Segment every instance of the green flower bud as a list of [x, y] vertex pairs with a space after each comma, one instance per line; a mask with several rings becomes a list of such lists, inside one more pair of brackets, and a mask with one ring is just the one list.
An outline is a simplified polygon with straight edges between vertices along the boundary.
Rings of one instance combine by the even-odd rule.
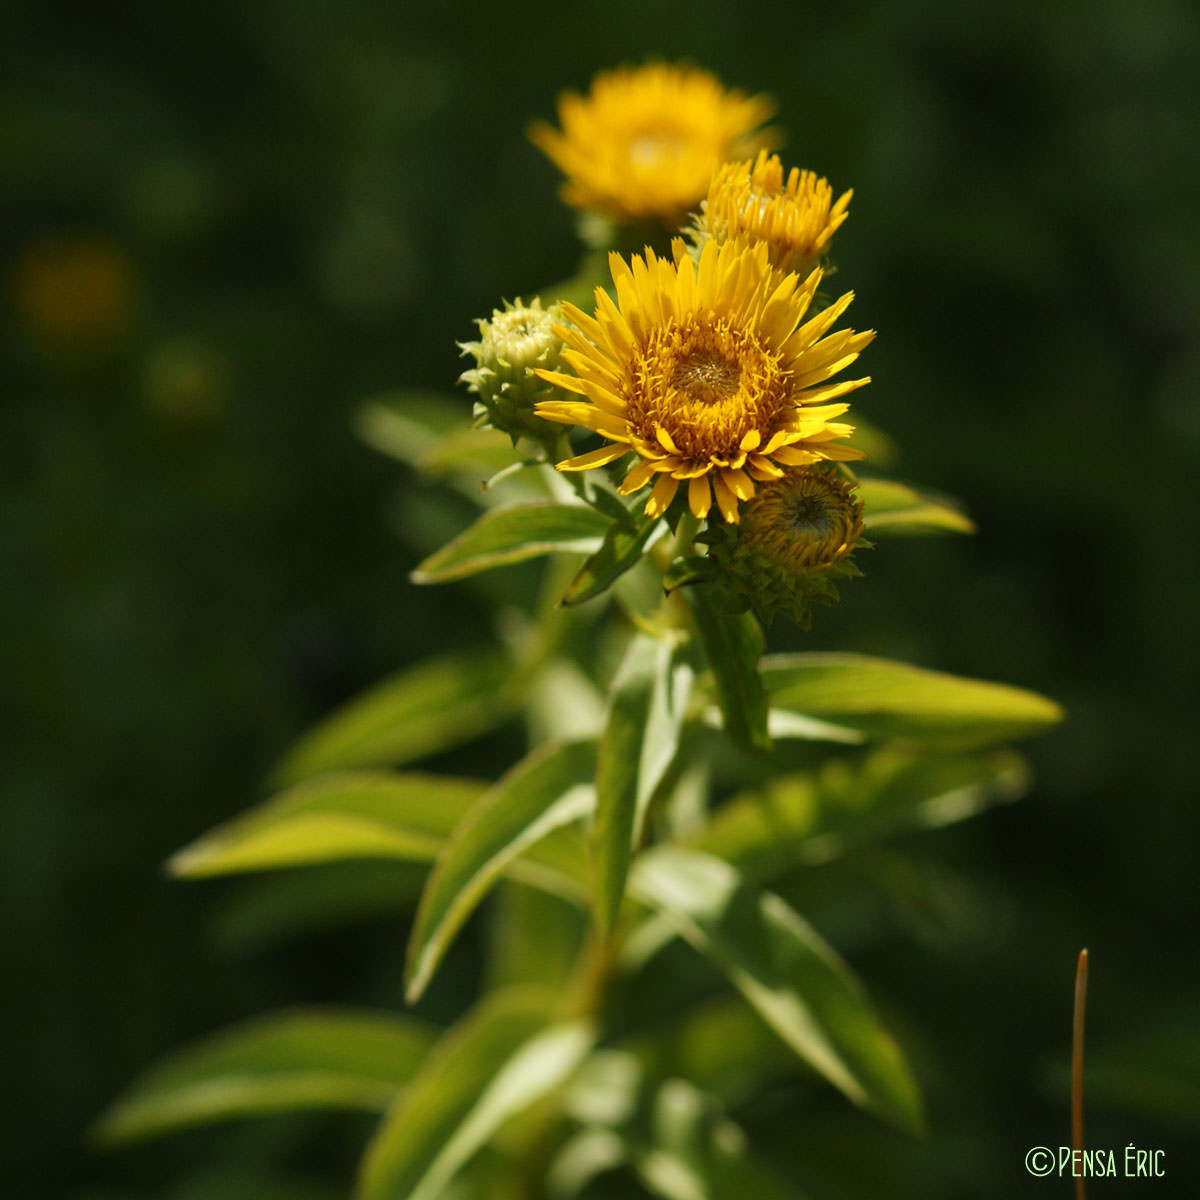
[[849, 558], [856, 545], [863, 546], [862, 504], [853, 494], [854, 483], [834, 471], [818, 468], [797, 468], [786, 471], [782, 477], [759, 487], [753, 499], [742, 506], [740, 524], [715, 524], [696, 540], [708, 544], [709, 576], [719, 599], [729, 611], [753, 610], [768, 623], [779, 611], [788, 614], [803, 630], [811, 628], [811, 606], [815, 603], [835, 604], [839, 597], [834, 581], [862, 574]]
[[534, 369], [562, 370], [565, 364], [561, 356], [562, 342], [553, 329], [564, 320], [556, 305], [544, 310], [538, 297], [526, 306], [519, 298], [514, 305], [506, 301], [504, 310], [494, 310], [490, 320], [478, 319], [479, 341], [458, 344], [464, 355], [474, 358], [476, 366], [464, 372], [459, 379], [477, 396], [476, 414], [482, 423], [509, 433], [514, 442], [523, 435], [544, 443], [556, 438], [559, 428], [534, 414], [534, 404], [553, 397], [556, 390], [533, 374]]

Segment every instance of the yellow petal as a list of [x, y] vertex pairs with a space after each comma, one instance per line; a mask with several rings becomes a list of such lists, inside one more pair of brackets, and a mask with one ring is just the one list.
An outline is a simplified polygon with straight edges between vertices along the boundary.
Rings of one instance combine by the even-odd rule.
[[755, 491], [753, 482], [743, 470], [737, 469], [727, 469], [721, 472], [721, 477], [738, 499], [745, 501], [752, 499]]
[[781, 448], [775, 452], [773, 457], [779, 462], [788, 466], [804, 466], [820, 460], [821, 455], [814, 452], [796, 447], [787, 446]]
[[712, 481], [716, 502], [725, 520], [730, 523], [738, 523], [739, 517], [737, 500], [733, 493], [726, 484], [720, 474], [714, 474]]
[[782, 477], [784, 473], [781, 469], [769, 460], [761, 456], [752, 456], [748, 461], [745, 469], [750, 476], [760, 482], [767, 482]]
[[618, 490], [621, 494], [628, 495], [640, 490], [648, 482], [655, 472], [655, 463], [642, 460], [633, 466], [620, 485]]
[[660, 425], [655, 425], [655, 434], [658, 440], [665, 450], [672, 454], [680, 454], [679, 449], [668, 430], [664, 427]]
[[708, 478], [703, 475], [690, 478], [688, 488], [688, 501], [690, 509], [697, 519], [703, 519], [707, 516], [712, 504], [712, 494]]
[[619, 443], [599, 448], [556, 464], [558, 471], [581, 471], [608, 464], [628, 454], [631, 450], [628, 445]]
[[662, 474], [657, 481], [645, 508], [646, 515], [659, 516], [665, 513], [675, 495], [679, 485], [679, 480], [669, 474]]

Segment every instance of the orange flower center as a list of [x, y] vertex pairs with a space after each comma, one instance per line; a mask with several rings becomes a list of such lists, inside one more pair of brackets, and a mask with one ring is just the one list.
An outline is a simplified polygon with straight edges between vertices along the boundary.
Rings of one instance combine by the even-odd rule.
[[676, 321], [655, 330], [632, 364], [626, 416], [634, 435], [654, 454], [674, 446], [682, 459], [694, 468], [725, 465], [745, 460], [741, 441], [754, 430], [765, 443], [795, 409], [789, 402], [789, 373], [782, 368], [778, 354], [766, 347], [755, 334], [707, 314]]

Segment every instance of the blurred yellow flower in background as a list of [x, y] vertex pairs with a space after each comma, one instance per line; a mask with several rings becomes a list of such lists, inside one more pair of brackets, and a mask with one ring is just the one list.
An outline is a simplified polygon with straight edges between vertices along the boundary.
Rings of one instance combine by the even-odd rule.
[[834, 203], [832, 187], [813, 172], [792, 168], [785, 179], [781, 159], [763, 149], [754, 162], [727, 163], [714, 174], [700, 215], [690, 233], [699, 248], [709, 237], [721, 242], [728, 240], [761, 241], [767, 244], [772, 265], [784, 271], [811, 269], [827, 250], [832, 237], [847, 217], [852, 191], [846, 191]]
[[538, 370], [538, 376], [584, 399], [544, 401], [536, 406], [539, 417], [592, 429], [612, 443], [558, 464], [559, 470], [584, 470], [613, 462], [631, 452], [639, 457], [619, 489], [627, 495], [656, 480], [645, 510], [651, 515], [664, 513], [684, 481], [691, 510], [699, 519], [708, 515], [714, 501], [726, 521], [737, 522], [739, 502], [753, 498], [757, 484], [781, 477], [784, 467], [863, 457], [861, 452], [836, 440], [849, 436], [854, 427], [837, 421], [850, 405], [832, 402], [869, 382], [868, 378], [828, 382], [856, 360], [874, 332], [830, 331], [854, 297], [849, 292], [813, 318], [803, 321], [822, 275], [818, 268], [805, 279], [771, 270], [765, 246], [707, 243], [694, 264], [682, 239], [675, 239], [673, 262], [648, 249], [628, 263], [615, 253], [609, 257], [617, 301], [597, 287], [594, 319], [567, 302], [561, 308], [574, 328], [558, 327], [574, 375]]
[[33, 334], [58, 350], [89, 351], [105, 347], [121, 335], [129, 322], [138, 290], [133, 265], [122, 247], [113, 241], [95, 234], [53, 234], [31, 244], [16, 261], [8, 284], [14, 305]]
[[676, 230], [705, 196], [714, 171], [725, 162], [749, 156], [768, 139], [756, 131], [773, 112], [773, 102], [761, 95], [751, 97], [725, 88], [715, 76], [698, 68], [654, 63], [638, 68], [624, 68], [596, 75], [588, 96], [564, 92], [558, 103], [561, 132], [542, 121], [531, 126], [530, 137], [567, 176], [562, 189], [563, 200], [574, 208], [603, 215], [620, 224], [654, 221]]

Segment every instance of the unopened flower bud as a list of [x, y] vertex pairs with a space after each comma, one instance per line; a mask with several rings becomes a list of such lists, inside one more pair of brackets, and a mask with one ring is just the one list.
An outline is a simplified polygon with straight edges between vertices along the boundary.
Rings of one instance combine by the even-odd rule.
[[856, 545], [862, 545], [862, 504], [853, 494], [853, 483], [830, 469], [798, 468], [759, 488], [753, 499], [743, 506], [741, 524], [715, 524], [698, 539], [707, 543], [713, 583], [732, 611], [754, 610], [767, 622], [779, 611], [788, 614], [803, 630], [811, 627], [811, 606], [815, 603], [836, 603], [839, 597], [833, 581], [861, 574], [849, 558]]
[[505, 302], [504, 310], [494, 310], [490, 320], [480, 319], [476, 322], [481, 333], [478, 341], [459, 344], [464, 354], [474, 358], [476, 365], [463, 373], [460, 379], [477, 397], [476, 413], [488, 424], [509, 433], [515, 442], [521, 435], [544, 441], [557, 433], [556, 426], [534, 415], [534, 404], [553, 397], [555, 390], [532, 373], [535, 368], [562, 370], [564, 365], [561, 355], [562, 342], [553, 328], [563, 320], [556, 305], [544, 310], [538, 297], [527, 306], [519, 299], [514, 303]]

